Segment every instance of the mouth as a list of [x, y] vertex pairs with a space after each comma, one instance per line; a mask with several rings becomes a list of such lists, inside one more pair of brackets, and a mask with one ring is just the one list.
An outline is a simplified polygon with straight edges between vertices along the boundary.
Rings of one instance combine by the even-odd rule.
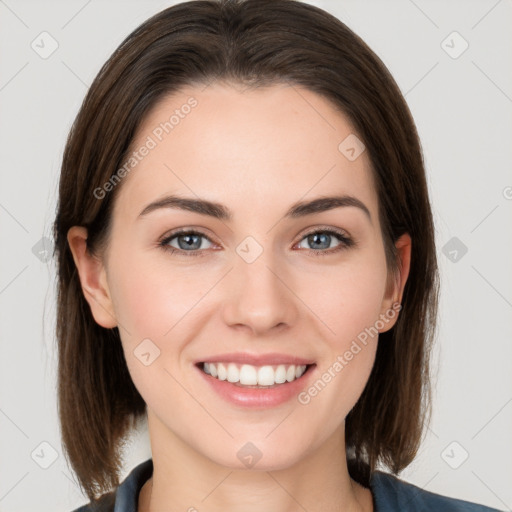
[[288, 364], [266, 365], [258, 366], [247, 364], [239, 364], [231, 362], [198, 362], [195, 366], [205, 374], [218, 381], [225, 381], [230, 383], [237, 387], [251, 389], [273, 389], [303, 379], [305, 375], [309, 373], [316, 364]]

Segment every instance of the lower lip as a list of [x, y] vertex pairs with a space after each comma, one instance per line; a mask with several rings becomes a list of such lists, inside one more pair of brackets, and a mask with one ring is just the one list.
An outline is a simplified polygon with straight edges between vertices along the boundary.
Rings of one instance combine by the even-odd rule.
[[199, 367], [195, 366], [197, 370], [216, 393], [231, 404], [248, 408], [259, 409], [264, 409], [277, 406], [282, 404], [297, 396], [307, 385], [316, 366], [313, 363], [301, 377], [293, 381], [277, 385], [271, 388], [248, 388], [235, 385], [226, 380], [222, 381], [206, 373]]

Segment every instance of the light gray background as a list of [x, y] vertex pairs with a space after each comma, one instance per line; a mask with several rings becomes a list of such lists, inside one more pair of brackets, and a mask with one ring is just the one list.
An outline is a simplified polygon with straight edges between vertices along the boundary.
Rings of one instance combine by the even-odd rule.
[[[422, 139], [435, 218], [442, 285], [439, 332], [434, 359], [435, 394], [433, 420], [416, 461], [400, 477], [433, 492], [510, 510], [512, 506], [512, 266], [512, 175], [511, 171], [512, 93], [512, 0], [450, 1], [405, 0], [387, 1], [330, 1], [310, 2], [334, 14], [361, 36], [387, 65], [407, 98]], [[53, 261], [43, 262], [32, 251], [43, 236], [51, 237], [60, 162], [67, 133], [91, 81], [122, 39], [148, 17], [173, 3], [166, 1], [46, 1], [0, 0], [0, 148], [1, 162], [0, 215], [1, 242], [0, 249], [0, 512], [69, 511], [87, 501], [78, 491], [62, 452], [56, 408], [55, 377], [56, 372], [54, 270]], [[126, 458], [125, 476], [133, 467], [151, 455], [146, 430], [135, 436]], [[44, 60], [30, 45], [45, 30], [59, 43], [56, 51]], [[462, 48], [463, 41], [448, 35], [456, 30], [470, 45], [458, 58], [451, 57]], [[466, 254], [452, 252], [455, 236], [468, 248]]]

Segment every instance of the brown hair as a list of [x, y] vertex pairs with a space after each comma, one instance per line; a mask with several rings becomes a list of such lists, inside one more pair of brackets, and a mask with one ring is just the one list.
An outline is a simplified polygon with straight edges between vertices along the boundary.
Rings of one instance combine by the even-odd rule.
[[420, 444], [425, 420], [431, 414], [430, 355], [436, 328], [439, 280], [432, 217], [420, 143], [412, 116], [399, 89], [384, 64], [357, 35], [335, 17], [316, 7], [293, 0], [200, 0], [177, 4], [148, 19], [127, 37], [100, 70], [86, 96], [69, 135], [63, 157], [54, 232], [58, 271], [57, 339], [58, 343], [58, 405], [63, 444], [81, 487], [92, 501], [119, 485], [123, 445], [137, 421], [145, 416], [146, 406], [128, 372], [117, 328], [105, 329], [96, 324], [82, 292], [79, 277], [65, 236], [72, 226], [79, 225], [88, 228], [87, 248], [97, 254], [108, 240], [113, 202], [122, 182], [100, 200], [93, 194], [122, 167], [136, 131], [151, 107], [164, 97], [186, 85], [207, 84], [216, 79], [256, 87], [286, 83], [303, 86], [330, 100], [333, 106], [347, 115], [368, 152], [379, 199], [379, 214], [389, 271], [396, 274], [400, 264], [394, 243], [405, 232], [412, 237], [411, 267], [403, 295], [401, 311], [395, 327], [380, 335], [375, 364], [361, 397], [346, 418], [346, 445], [356, 458], [348, 463], [352, 478], [365, 483], [380, 461], [396, 475], [414, 459]]

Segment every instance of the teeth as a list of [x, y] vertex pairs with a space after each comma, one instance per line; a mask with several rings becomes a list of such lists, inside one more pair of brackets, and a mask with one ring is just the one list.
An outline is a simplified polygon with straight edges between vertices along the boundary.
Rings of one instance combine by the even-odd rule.
[[291, 382], [302, 376], [306, 370], [307, 365], [288, 365], [266, 366], [258, 367], [246, 364], [240, 366], [234, 363], [203, 363], [203, 371], [220, 380], [226, 380], [232, 383], [238, 383], [245, 386], [271, 386], [287, 382]]
[[[247, 385], [257, 385], [260, 379], [259, 375], [259, 371], [255, 367], [250, 365], [244, 364], [241, 368], [239, 374], [239, 380], [240, 384]], [[235, 371], [237, 370], [235, 367]]]
[[217, 365], [215, 365], [212, 363], [210, 363], [210, 366], [217, 367], [218, 376], [216, 377], [220, 380], [226, 380], [227, 376], [227, 371], [225, 366], [221, 363]]
[[227, 381], [233, 383], [235, 383], [239, 381], [239, 375], [240, 373], [237, 367], [232, 363], [231, 362], [228, 366], [227, 371]]

